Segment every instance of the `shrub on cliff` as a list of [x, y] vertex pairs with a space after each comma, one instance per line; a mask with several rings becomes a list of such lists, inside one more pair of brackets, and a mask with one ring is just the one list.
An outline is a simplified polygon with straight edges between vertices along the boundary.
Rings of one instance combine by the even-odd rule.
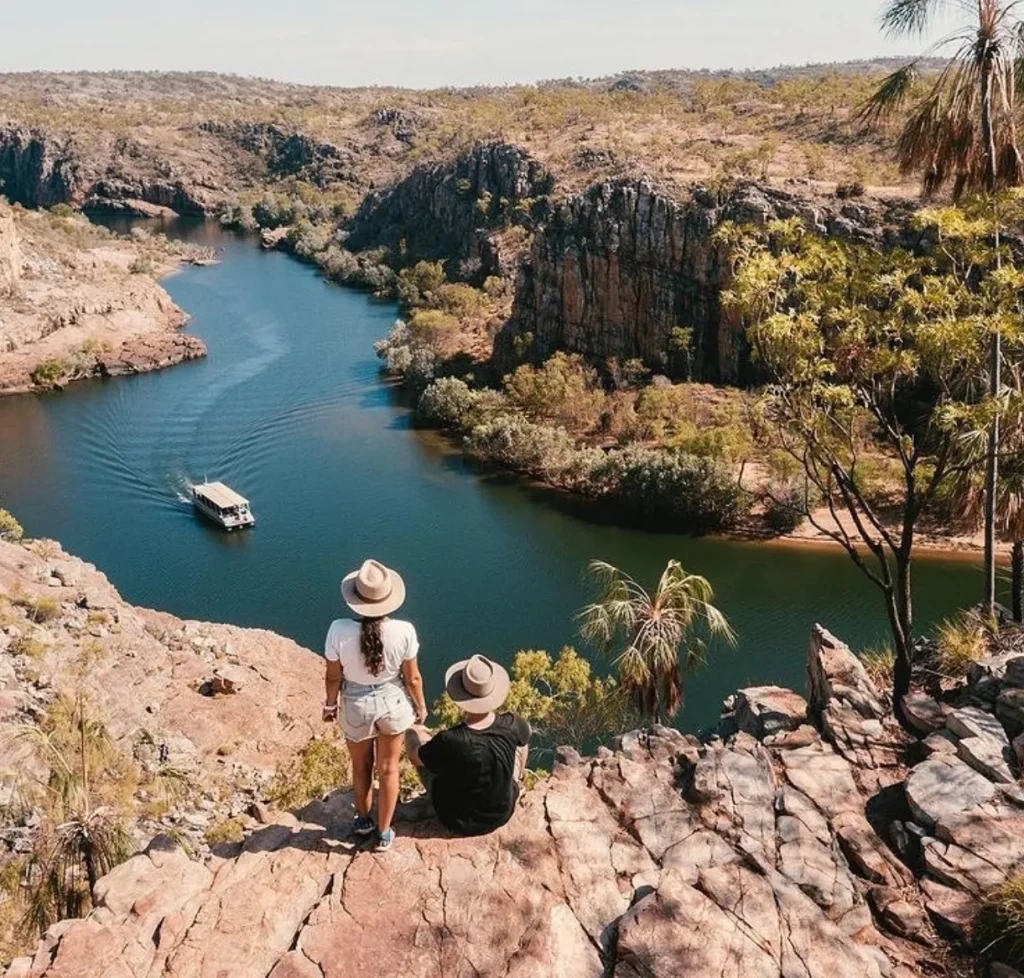
[[89, 715], [82, 694], [73, 700], [62, 695], [51, 704], [41, 725], [23, 727], [21, 735], [35, 747], [39, 762], [49, 770], [43, 781], [45, 792], [38, 798], [45, 814], [32, 842], [33, 847], [24, 876], [24, 917], [26, 926], [41, 932], [57, 920], [83, 915], [91, 906], [93, 889], [97, 880], [131, 855], [135, 847], [122, 815], [124, 805], [135, 789], [137, 774], [131, 762], [115, 749], [103, 724]]
[[386, 338], [377, 342], [375, 346], [376, 353], [384, 361], [386, 372], [402, 378], [405, 384], [415, 391], [421, 391], [435, 378], [439, 359], [433, 349], [415, 336], [407, 323], [402, 320], [397, 320]]
[[989, 654], [987, 633], [983, 621], [977, 614], [962, 612], [954, 617], [943, 621], [938, 627], [936, 636], [939, 670], [942, 675], [951, 678], [966, 678], [972, 664]]
[[575, 431], [587, 431], [593, 429], [600, 419], [605, 406], [606, 396], [601, 388], [597, 372], [578, 355], [559, 352], [538, 367], [524, 364], [504, 378], [505, 391], [510, 402], [521, 409], [534, 421], [548, 421]]
[[47, 388], [55, 386], [67, 374], [68, 366], [63, 360], [55, 358], [41, 360], [30, 373], [30, 378], [36, 386]]
[[715, 460], [674, 451], [629, 448], [624, 450], [609, 452], [603, 463], [596, 467], [591, 478], [592, 491], [627, 507], [647, 519], [692, 532], [721, 531], [734, 528], [747, 511], [750, 502], [734, 478]]
[[461, 379], [452, 377], [438, 378], [425, 389], [417, 404], [417, 418], [423, 425], [455, 431], [467, 431], [497, 415], [507, 412], [507, 405], [504, 397], [500, 392], [487, 388], [477, 390], [471, 388]]
[[23, 528], [16, 518], [8, 510], [0, 508], [0, 539], [9, 542], [16, 542], [22, 539], [23, 535]]
[[282, 195], [276, 195], [268, 193], [252, 207], [252, 214], [259, 227], [272, 229], [292, 224], [300, 217], [305, 217], [305, 208], [302, 202]]
[[436, 380], [425, 389], [417, 404], [417, 415], [419, 420], [425, 424], [439, 428], [461, 430], [471, 426], [475, 415], [475, 410], [481, 394], [471, 389], [464, 381], [458, 378], [449, 377]]
[[408, 307], [414, 307], [431, 305], [433, 296], [447, 281], [443, 265], [439, 262], [418, 261], [415, 265], [400, 272], [397, 288], [399, 300]]
[[351, 769], [349, 754], [336, 739], [314, 737], [300, 750], [297, 758], [289, 765], [276, 773], [270, 786], [268, 800], [286, 809], [299, 808], [350, 781]]
[[315, 225], [306, 219], [300, 219], [290, 229], [287, 236], [289, 246], [294, 254], [301, 259], [309, 261], [325, 249], [333, 233], [333, 228], [321, 225]]
[[407, 322], [410, 332], [418, 343], [434, 348], [445, 342], [450, 335], [459, 329], [460, 323], [457, 318], [443, 309], [413, 309], [409, 315]]
[[1018, 870], [1009, 874], [1004, 881], [987, 896], [975, 920], [973, 937], [976, 946], [983, 948], [985, 954], [996, 960], [1018, 963], [1024, 959], [1024, 871]]
[[255, 231], [259, 226], [250, 205], [237, 201], [224, 205], [218, 216], [219, 223], [224, 227], [233, 228], [244, 231]]
[[333, 281], [361, 288], [366, 288], [378, 295], [389, 295], [394, 290], [396, 279], [394, 272], [383, 263], [384, 255], [382, 251], [374, 250], [361, 253], [357, 255], [335, 245], [331, 245], [316, 256], [316, 261], [326, 276]]

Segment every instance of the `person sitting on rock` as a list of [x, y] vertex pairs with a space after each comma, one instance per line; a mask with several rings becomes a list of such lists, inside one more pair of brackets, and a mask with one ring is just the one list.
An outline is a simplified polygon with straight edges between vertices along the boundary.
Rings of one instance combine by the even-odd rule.
[[[338, 697], [341, 692], [340, 724], [351, 756], [356, 812], [352, 830], [360, 837], [376, 834], [378, 850], [387, 850], [396, 836], [391, 825], [399, 794], [399, 764], [403, 735], [417, 722], [423, 724], [427, 716], [422, 680], [417, 661], [418, 639], [412, 623], [387, 617], [402, 605], [407, 591], [400, 575], [375, 560], [366, 560], [359, 570], [346, 575], [341, 585], [342, 598], [360, 620], [339, 619], [332, 622], [325, 641], [326, 664], [324, 722], [339, 719]], [[379, 786], [376, 824], [371, 816], [375, 760]]]
[[497, 712], [509, 694], [510, 676], [502, 666], [480, 654], [452, 665], [446, 672], [446, 691], [463, 713], [463, 722], [450, 729], [433, 734], [421, 725], [413, 726], [405, 737], [409, 757], [420, 773], [439, 821], [453, 833], [463, 836], [486, 834], [506, 824], [512, 816], [519, 793], [519, 784], [525, 772], [531, 730], [527, 721], [510, 712]]

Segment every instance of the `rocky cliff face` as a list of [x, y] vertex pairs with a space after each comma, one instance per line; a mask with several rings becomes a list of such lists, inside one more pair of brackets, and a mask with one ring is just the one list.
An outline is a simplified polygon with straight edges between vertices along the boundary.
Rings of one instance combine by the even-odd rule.
[[351, 223], [348, 247], [355, 251], [384, 246], [397, 254], [403, 251], [409, 258], [444, 261], [450, 278], [480, 282], [489, 275], [506, 274], [519, 256], [516, 248], [502, 250], [501, 232], [514, 227], [532, 229], [544, 217], [554, 180], [543, 166], [522, 149], [506, 144], [481, 145], [454, 163], [420, 167], [394, 186], [369, 194]]
[[25, 128], [12, 127], [7, 129], [0, 128], [0, 186], [4, 195], [12, 202], [17, 202], [29, 207], [46, 207], [73, 200], [80, 191], [80, 165], [68, 139], [58, 139], [43, 131]]
[[148, 208], [167, 208], [181, 214], [203, 216], [211, 210], [213, 202], [209, 187], [204, 187], [202, 167], [187, 175], [178, 173], [175, 166], [135, 141], [125, 138], [103, 140], [88, 150], [83, 150], [71, 136], [39, 128], [30, 129], [13, 125], [0, 129], [0, 184], [7, 199], [30, 207], [48, 207], [62, 203], [99, 211], [136, 212], [147, 217], [152, 211]]
[[[235, 854], [196, 864], [164, 836], [99, 882], [89, 917], [52, 926], [33, 957], [13, 961], [6, 978], [220, 978], [349, 978], [367, 973], [437, 978], [903, 978], [964, 974], [966, 965], [942, 938], [965, 939], [979, 893], [1024, 861], [1024, 801], [1018, 788], [978, 773], [978, 764], [950, 759], [983, 737], [1006, 737], [994, 716], [983, 708], [951, 706], [932, 717], [947, 744], [907, 774], [905, 738], [855, 656], [824, 629], [815, 628], [808, 654], [810, 700], [775, 686], [738, 692], [722, 722], [721, 736], [704, 743], [666, 728], [623, 736], [618, 747], [587, 758], [562, 749], [553, 776], [524, 794], [511, 822], [496, 834], [476, 839], [452, 839], [417, 802], [399, 809], [399, 840], [386, 855], [365, 851], [345, 832], [352, 813], [351, 794], [343, 791], [251, 833]], [[1023, 656], [987, 663], [966, 695], [1002, 698], [1024, 675]]]
[[[597, 360], [639, 358], [657, 370], [679, 373], [684, 363], [692, 363], [696, 379], [734, 383], [748, 379], [749, 369], [741, 330], [721, 306], [720, 293], [728, 284], [730, 270], [725, 248], [714, 240], [715, 230], [725, 222], [762, 224], [776, 218], [799, 217], [826, 233], [853, 239], [882, 241], [900, 236], [897, 227], [907, 208], [876, 201], [817, 200], [749, 183], [723, 195], [695, 186], [686, 200], [664, 194], [645, 178], [598, 184], [559, 204], [537, 235], [520, 271], [512, 321], [498, 338], [496, 353], [499, 363], [510, 361], [515, 337], [532, 334], [534, 355], [545, 358], [558, 348], [581, 353]], [[687, 352], [679, 349], [679, 328], [692, 329], [692, 348]]]
[[[0, 541], [0, 796], [8, 806], [19, 773], [32, 769], [25, 741], [16, 736], [24, 725], [37, 723], [58, 694], [85, 692], [94, 718], [104, 723], [117, 749], [146, 770], [155, 770], [161, 744], [165, 762], [183, 774], [181, 797], [143, 830], [179, 831], [194, 844], [201, 845], [204, 830], [221, 817], [242, 815], [253, 801], [259, 800], [276, 769], [290, 761], [313, 734], [321, 732], [322, 664], [315, 654], [280, 636], [261, 630], [185, 621], [126, 603], [102, 573], [48, 541], [17, 544]], [[0, 852], [17, 845], [31, 831], [5, 807], [0, 817]], [[30, 611], [47, 601], [55, 611], [39, 622]], [[231, 694], [210, 695], [217, 677], [230, 682]]]
[[231, 123], [205, 122], [200, 128], [204, 131], [223, 137], [264, 160], [269, 174], [274, 178], [293, 177], [323, 187], [341, 181], [359, 184], [359, 179], [353, 168], [352, 156], [333, 144], [313, 139], [303, 133], [287, 131], [272, 123], [261, 123], [238, 120]]

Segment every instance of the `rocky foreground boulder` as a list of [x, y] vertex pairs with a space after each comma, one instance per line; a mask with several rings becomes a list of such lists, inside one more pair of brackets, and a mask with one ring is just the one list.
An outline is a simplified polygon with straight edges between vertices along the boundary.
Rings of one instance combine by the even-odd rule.
[[[908, 743], [885, 714], [885, 702], [846, 646], [817, 627], [809, 651], [810, 700], [771, 686], [738, 693], [717, 737], [705, 742], [668, 728], [632, 733], [590, 758], [562, 748], [553, 774], [525, 793], [509, 826], [485, 838], [453, 839], [415, 803], [400, 808], [398, 842], [384, 855], [363, 849], [348, 834], [352, 798], [343, 791], [256, 830], [233, 852], [196, 863], [164, 836], [98, 882], [90, 916], [52, 926], [33, 955], [13, 961], [7, 978], [225, 978], [345, 978], [366, 974], [412, 978], [679, 978], [893, 978], [962, 973], [947, 938], [965, 935], [979, 895], [994, 879], [1024, 864], [1024, 801], [1019, 788], [986, 778], [952, 752], [935, 753], [907, 773]], [[990, 788], [977, 791], [956, 765], [986, 780]], [[857, 739], [876, 729], [884, 750]], [[1009, 965], [992, 974], [1014, 977]]]

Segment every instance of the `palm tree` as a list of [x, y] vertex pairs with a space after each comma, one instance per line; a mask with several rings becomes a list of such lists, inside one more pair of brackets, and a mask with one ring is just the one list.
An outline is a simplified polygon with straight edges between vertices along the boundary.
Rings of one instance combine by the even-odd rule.
[[[967, 14], [965, 22], [926, 54], [949, 54], [949, 61], [910, 111], [897, 142], [897, 155], [903, 173], [921, 172], [926, 197], [950, 183], [956, 200], [965, 192], [980, 192], [995, 195], [999, 190], [1024, 183], [1024, 163], [1017, 140], [1018, 92], [1024, 89], [1024, 23], [1019, 16], [1019, 0], [887, 0], [882, 17], [882, 28], [891, 36], [922, 35], [942, 9], [956, 6]], [[985, 540], [985, 606], [992, 611], [995, 601], [995, 550], [1000, 418], [996, 411], [990, 425], [986, 458], [984, 510]], [[919, 59], [887, 76], [862, 113], [868, 120], [881, 118], [907, 106], [919, 76]], [[989, 362], [989, 395], [994, 399], [1000, 395], [1001, 339], [998, 328], [992, 334]]]
[[609, 652], [615, 653], [621, 682], [633, 699], [639, 712], [644, 718], [656, 723], [675, 715], [684, 703], [684, 679], [706, 663], [708, 645], [704, 638], [694, 633], [699, 629], [707, 633], [708, 638], [720, 637], [733, 644], [735, 636], [726, 618], [712, 603], [713, 589], [704, 577], [687, 573], [677, 560], [669, 561], [653, 593], [646, 590], [630, 576], [608, 563], [594, 560], [589, 566], [589, 574], [599, 585], [600, 593], [596, 601], [586, 606], [578, 615], [582, 637]]

